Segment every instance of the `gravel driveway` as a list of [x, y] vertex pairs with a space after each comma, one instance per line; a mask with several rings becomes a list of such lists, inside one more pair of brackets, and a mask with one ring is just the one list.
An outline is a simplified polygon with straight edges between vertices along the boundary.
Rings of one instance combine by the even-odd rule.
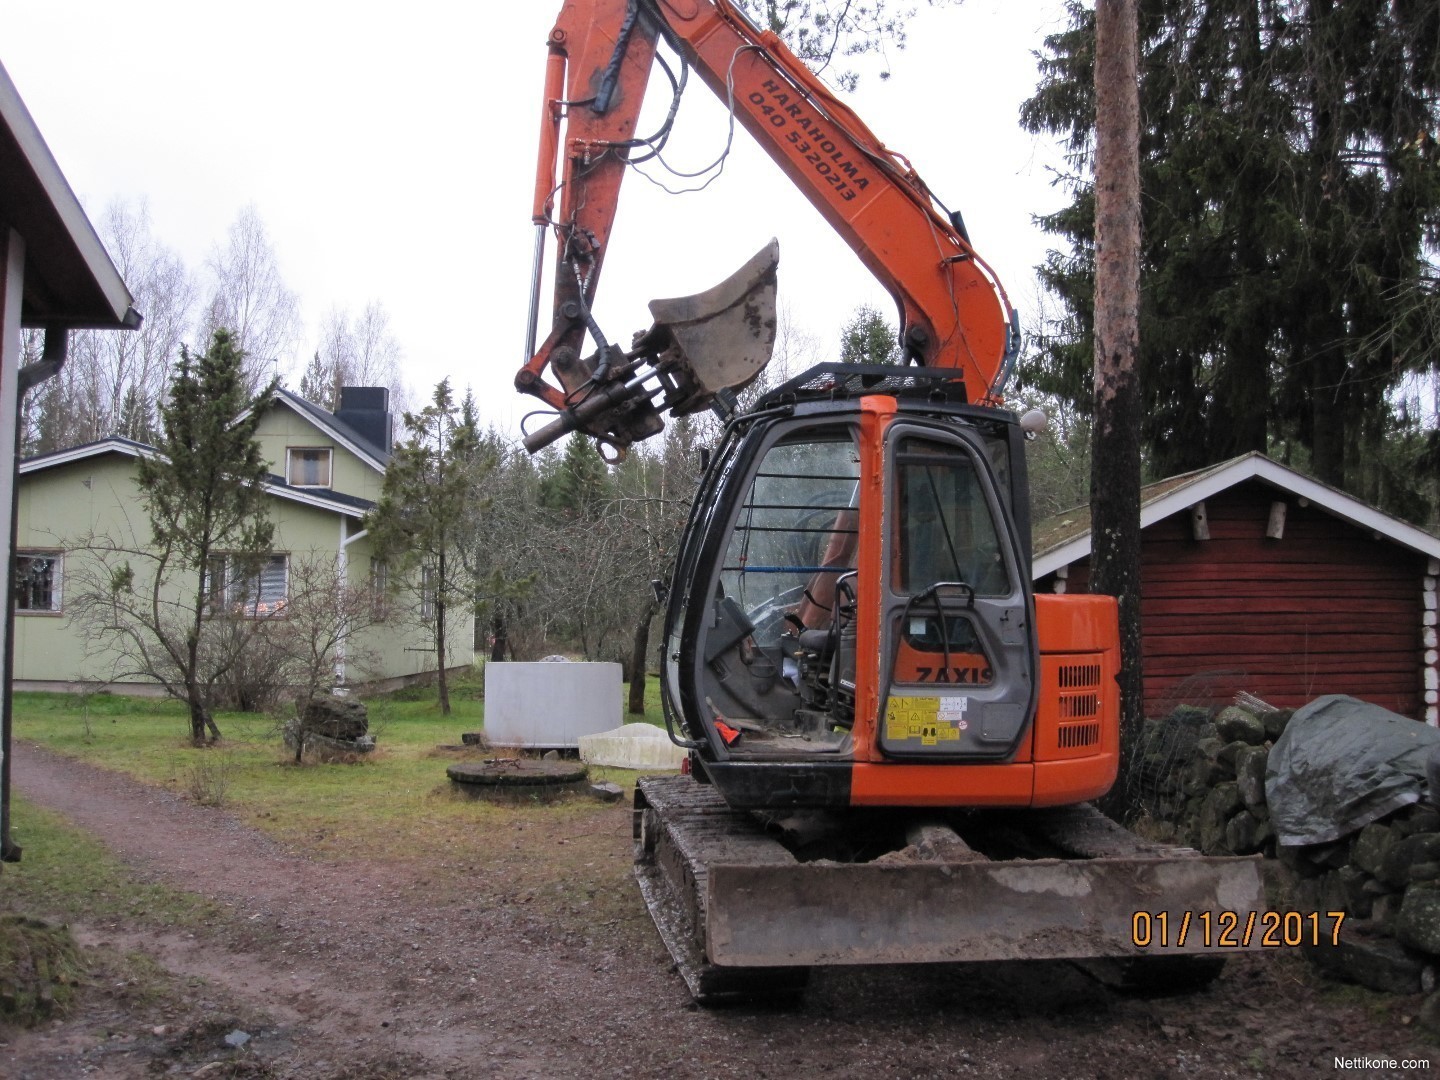
[[[817, 972], [803, 1000], [795, 1005], [698, 1010], [690, 1001], [629, 880], [629, 811], [599, 805], [578, 831], [573, 814], [562, 827], [537, 813], [484, 846], [519, 861], [500, 864], [461, 850], [439, 864], [322, 860], [289, 850], [232, 817], [120, 776], [17, 742], [13, 764], [15, 786], [27, 799], [62, 813], [114, 850], [143, 879], [203, 894], [225, 913], [201, 928], [166, 930], [138, 920], [76, 927], [83, 943], [149, 955], [166, 971], [164, 992], [140, 993], [98, 977], [69, 1018], [33, 1032], [9, 1034], [0, 1048], [0, 1076], [22, 1078], [191, 1076], [324, 1077], [849, 1077], [1016, 1076], [1046, 1078], [1181, 1076], [1305, 1078], [1332, 1074], [1335, 1056], [1440, 1057], [1439, 1049], [1408, 1021], [1418, 1003], [1326, 987], [1293, 955], [1263, 952], [1233, 959], [1217, 984], [1195, 995], [1146, 1001], [1115, 995], [1063, 963], [836, 969]], [[508, 869], [562, 852], [573, 871], [560, 886], [538, 889]], [[223, 1039], [237, 1029], [250, 1037], [242, 1049], [228, 1048]], [[1430, 1075], [1384, 1070], [1369, 1075]]]

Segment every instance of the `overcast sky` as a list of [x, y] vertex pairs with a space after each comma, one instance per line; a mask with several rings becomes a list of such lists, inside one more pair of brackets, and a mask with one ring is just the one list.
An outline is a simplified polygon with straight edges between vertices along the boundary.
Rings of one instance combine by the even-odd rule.
[[[197, 270], [244, 205], [253, 204], [267, 228], [286, 281], [298, 295], [307, 329], [287, 360], [293, 388], [327, 312], [380, 300], [405, 351], [407, 381], [423, 397], [441, 377], [475, 389], [485, 415], [509, 428], [532, 405], [510, 389], [522, 352], [533, 235], [529, 217], [546, 39], [560, 0], [493, 3], [256, 1], [241, 5], [178, 0], [1, 2], [0, 57], [67, 177], [94, 220], [112, 199], [147, 200], [156, 237]], [[1051, 145], [1020, 130], [1016, 111], [1037, 84], [1033, 53], [1060, 22], [1061, 0], [966, 0], [960, 7], [923, 8], [910, 27], [909, 47], [889, 57], [892, 78], [881, 81], [868, 66], [851, 104], [884, 142], [908, 156], [943, 201], [963, 211], [976, 248], [996, 268], [1017, 306], [1033, 307], [1033, 270], [1050, 244], [1031, 219], [1063, 203], [1045, 166], [1058, 156]], [[894, 304], [742, 130], [721, 177], [700, 194], [668, 196], [632, 172], [626, 184], [597, 304], [597, 318], [611, 341], [648, 326], [647, 299], [698, 291], [724, 278], [774, 235], [781, 241], [780, 299], [795, 323], [833, 350], [840, 326], [861, 303], [892, 313]], [[714, 159], [725, 142], [725, 111], [692, 79], [668, 155], [676, 166], [695, 168]]]

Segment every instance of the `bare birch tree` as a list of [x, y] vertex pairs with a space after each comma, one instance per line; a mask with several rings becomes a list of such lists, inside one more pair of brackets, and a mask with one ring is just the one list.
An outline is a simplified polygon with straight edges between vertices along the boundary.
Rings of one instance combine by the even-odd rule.
[[245, 356], [245, 390], [254, 394], [274, 376], [276, 364], [287, 364], [299, 332], [299, 304], [295, 293], [285, 284], [272, 243], [254, 204], [242, 209], [230, 227], [225, 243], [214, 248], [206, 264], [213, 280], [201, 320], [201, 339], [209, 341], [217, 329], [226, 328], [233, 336], [233, 343]]

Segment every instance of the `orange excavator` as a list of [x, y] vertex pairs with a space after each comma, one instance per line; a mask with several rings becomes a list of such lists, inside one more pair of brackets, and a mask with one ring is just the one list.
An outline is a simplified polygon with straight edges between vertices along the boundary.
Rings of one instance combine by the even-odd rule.
[[[1258, 871], [1252, 859], [1215, 859], [1143, 842], [1087, 805], [1114, 784], [1119, 760], [1118, 635], [1112, 597], [1033, 594], [1023, 424], [1001, 401], [1019, 345], [1018, 320], [957, 215], [772, 33], [758, 30], [730, 0], [567, 0], [550, 37], [533, 213], [536, 241], [527, 359], [514, 381], [555, 414], [524, 441], [532, 452], [575, 430], [594, 437], [612, 459], [664, 428], [664, 417], [712, 409], [727, 420], [696, 495], [668, 590], [661, 660], [663, 700], [671, 737], [689, 750], [688, 776], [643, 779], [635, 791], [636, 874], [658, 928], [697, 1000], [795, 992], [813, 965], [1035, 958], [1144, 959], [1135, 925], [1261, 908]], [[820, 364], [738, 410], [738, 396], [768, 364], [776, 332], [777, 247], [774, 242], [708, 292], [650, 303], [653, 325], [624, 346], [608, 341], [591, 312], [624, 175], [636, 165], [658, 166], [691, 74], [706, 84], [897, 300], [903, 365]], [[638, 133], [642, 100], [657, 67], [672, 103], [652, 135]], [[554, 322], [542, 342], [537, 331], [545, 254], [553, 236]], [[1190, 962], [1223, 946], [1198, 933], [1162, 951]]]

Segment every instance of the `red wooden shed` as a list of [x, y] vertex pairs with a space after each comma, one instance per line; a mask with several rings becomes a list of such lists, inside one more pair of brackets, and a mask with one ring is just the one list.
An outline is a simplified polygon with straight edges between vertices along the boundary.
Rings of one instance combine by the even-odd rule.
[[[1222, 692], [1246, 691], [1277, 707], [1297, 707], [1321, 694], [1345, 693], [1437, 726], [1436, 574], [1440, 572], [1440, 539], [1259, 454], [1252, 454], [1150, 485], [1142, 490], [1142, 621], [1146, 715], [1160, 714], [1185, 696], [1187, 680], [1211, 681]], [[1036, 523], [1034, 574], [1037, 592], [1086, 591], [1089, 576], [1090, 524], [1088, 507]]]

